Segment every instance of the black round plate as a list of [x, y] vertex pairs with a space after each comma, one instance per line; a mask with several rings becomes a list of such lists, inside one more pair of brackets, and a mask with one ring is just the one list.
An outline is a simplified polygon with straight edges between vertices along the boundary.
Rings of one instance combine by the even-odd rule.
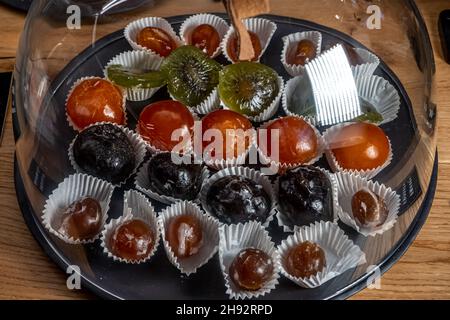
[[31, 5], [33, 0], [0, 0], [0, 3], [2, 3], [12, 7], [19, 10], [28, 11]]
[[[217, 255], [195, 274], [188, 277], [183, 276], [169, 263], [161, 244], [155, 257], [148, 263], [140, 265], [126, 265], [114, 262], [103, 253], [98, 240], [94, 244], [83, 246], [68, 246], [47, 232], [40, 222], [40, 214], [33, 211], [24, 189], [22, 177], [16, 166], [16, 191], [25, 220], [32, 232], [47, 254], [64, 270], [70, 265], [80, 265], [84, 286], [100, 296], [107, 298], [132, 299], [226, 299], [224, 282], [220, 269]], [[68, 92], [74, 81], [84, 76], [103, 76], [103, 68], [112, 57], [131, 48], [123, 36], [122, 29], [98, 41], [71, 61], [52, 83], [37, 127], [43, 138], [49, 130], [56, 130], [57, 134], [53, 134], [53, 150], [66, 150], [76, 134], [67, 125], [64, 107], [55, 108], [56, 105], [63, 106]], [[382, 62], [376, 73], [388, 80], [399, 92], [402, 104], [398, 118], [382, 127], [390, 138], [394, 147], [394, 158], [392, 164], [377, 177], [377, 181], [384, 182], [394, 175], [398, 167], [404, 165], [409, 156], [406, 150], [418, 142], [417, 129], [410, 102], [403, 87], [393, 72]], [[363, 270], [350, 270], [315, 289], [303, 289], [282, 277], [279, 286], [263, 299], [326, 299], [345, 298], [364, 288], [369, 275]], [[402, 235], [392, 243], [390, 231], [377, 238], [378, 252], [371, 264], [379, 267], [380, 272], [384, 272], [396, 261], [400, 258], [414, 239], [424, 222], [430, 209], [436, 186], [437, 156], [435, 166], [425, 198], [417, 214], [398, 218], [413, 222], [402, 229]], [[280, 61], [282, 46], [281, 38], [285, 35], [299, 31], [316, 30], [322, 32], [324, 49], [338, 43], [345, 43], [357, 47], [363, 47], [360, 43], [340, 32], [306, 21], [277, 16], [266, 16], [277, 24], [278, 28], [270, 47], [261, 61], [277, 70], [286, 80], [290, 78], [286, 73]], [[134, 128], [138, 116], [143, 107], [153, 101], [169, 98], [165, 90], [160, 90], [150, 101], [127, 104], [129, 127]], [[120, 215], [124, 190], [133, 187], [132, 180], [127, 185], [114, 193], [109, 217], [115, 218]], [[348, 227], [340, 225], [349, 237], [365, 251], [373, 250], [373, 246], [363, 237]], [[274, 220], [268, 230], [278, 244], [281, 239], [287, 237]], [[422, 191], [419, 186], [413, 197], [402, 199], [402, 214], [415, 202]], [[188, 16], [176, 16], [168, 19], [176, 30]], [[49, 176], [40, 178], [41, 184], [57, 185], [58, 181], [53, 181]], [[67, 174], [73, 172], [68, 159], [64, 159]], [[408, 186], [413, 185], [418, 173], [412, 172]], [[164, 208], [163, 204], [151, 201], [157, 210]], [[327, 168], [326, 160], [321, 160], [320, 165]], [[389, 246], [381, 247], [381, 243], [388, 242]], [[49, 194], [53, 189], [47, 188], [45, 193]], [[52, 124], [48, 124], [48, 119], [53, 119]], [[31, 169], [26, 173], [32, 176]]]

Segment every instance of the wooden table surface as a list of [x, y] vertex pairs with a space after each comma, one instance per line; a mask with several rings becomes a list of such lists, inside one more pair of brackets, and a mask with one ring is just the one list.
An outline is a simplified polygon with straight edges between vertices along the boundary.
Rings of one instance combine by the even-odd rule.
[[[450, 299], [450, 117], [450, 66], [443, 61], [437, 30], [437, 21], [439, 13], [445, 9], [450, 9], [450, 0], [418, 0], [417, 2], [427, 23], [435, 52], [437, 70], [436, 81], [438, 89], [436, 101], [439, 107], [439, 182], [434, 204], [428, 220], [416, 240], [399, 262], [383, 276], [380, 290], [365, 290], [355, 295], [352, 299]], [[0, 149], [0, 224], [0, 299], [79, 299], [94, 298], [92, 294], [85, 291], [69, 291], [66, 287], [66, 278], [64, 273], [46, 256], [32, 236], [24, 222], [18, 206], [14, 188], [13, 173], [14, 144], [10, 114], [6, 124], [4, 136]], [[24, 14], [0, 5], [0, 72], [12, 70], [19, 35], [24, 24]]]

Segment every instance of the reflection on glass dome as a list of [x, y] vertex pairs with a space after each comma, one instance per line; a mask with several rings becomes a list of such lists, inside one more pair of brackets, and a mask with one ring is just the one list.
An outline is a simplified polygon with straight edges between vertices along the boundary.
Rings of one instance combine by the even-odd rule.
[[[433, 102], [434, 61], [426, 27], [413, 1], [318, 0], [314, 1], [197, 0], [101, 1], [64, 1], [35, 1], [28, 15], [17, 58], [14, 88], [18, 186], [28, 209], [25, 215], [39, 241], [50, 250], [59, 266], [80, 265], [85, 285], [102, 296], [112, 298], [238, 298], [315, 299], [344, 298], [364, 287], [373, 270], [385, 270], [426, 215], [427, 191], [431, 182], [436, 150], [435, 128], [436, 106]], [[280, 279], [290, 279], [296, 287]]]

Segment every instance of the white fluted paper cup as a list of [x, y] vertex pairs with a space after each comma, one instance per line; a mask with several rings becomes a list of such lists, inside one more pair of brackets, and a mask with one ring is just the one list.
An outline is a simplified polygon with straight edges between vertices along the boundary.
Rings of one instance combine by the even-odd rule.
[[372, 76], [378, 67], [380, 63], [380, 60], [376, 55], [369, 51], [365, 49], [359, 48], [354, 48], [354, 49], [360, 58], [362, 59], [363, 63], [355, 66], [351, 66], [351, 68], [355, 77], [358, 76], [364, 75], [365, 76]]
[[222, 52], [220, 44], [229, 30], [229, 26], [225, 20], [213, 14], [201, 13], [202, 14], [197, 14], [190, 17], [184, 21], [180, 28], [180, 37], [184, 43], [188, 45], [192, 45], [191, 38], [192, 33], [195, 28], [203, 24], [206, 24], [211, 26], [218, 32], [220, 39], [219, 45], [212, 56], [212, 58], [215, 58]]
[[[138, 264], [145, 263], [153, 257], [158, 248], [160, 240], [160, 232], [157, 223], [157, 217], [153, 207], [151, 205], [145, 196], [138, 192], [133, 190], [125, 191], [124, 198], [123, 215], [116, 219], [113, 219], [107, 224], [102, 232], [101, 241], [101, 245], [104, 253], [115, 261], [128, 264]], [[149, 226], [152, 233], [154, 242], [152, 248], [146, 257], [138, 260], [131, 260], [125, 259], [114, 254], [111, 247], [111, 242], [115, 232], [121, 225], [132, 220], [140, 220]]]
[[355, 78], [359, 96], [379, 113], [383, 119], [379, 124], [380, 125], [393, 121], [397, 118], [400, 108], [401, 102], [399, 94], [393, 85], [392, 85], [384, 78], [374, 75], [370, 76], [362, 75], [357, 75]]
[[391, 142], [388, 136], [389, 146], [389, 154], [387, 159], [384, 164], [378, 167], [372, 169], [364, 170], [358, 170], [354, 169], [350, 170], [342, 168], [336, 158], [333, 152], [329, 147], [329, 143], [334, 135], [335, 136], [338, 131], [347, 126], [355, 123], [353, 121], [348, 123], [342, 123], [329, 128], [329, 129], [324, 132], [323, 137], [327, 146], [325, 154], [326, 154], [327, 161], [331, 168], [334, 173], [339, 172], [344, 172], [356, 175], [370, 179], [374, 178], [376, 176], [387, 167], [389, 166], [392, 161], [393, 157], [393, 151]]
[[[150, 178], [148, 172], [148, 167], [151, 160], [150, 159], [142, 165], [137, 174], [135, 180], [135, 185], [136, 189], [137, 189], [151, 198], [157, 201], [161, 202], [165, 204], [172, 204], [179, 201], [183, 201], [183, 199], [178, 199], [171, 196], [164, 195], [152, 190]], [[210, 176], [210, 172], [207, 167], [203, 167], [201, 175], [201, 184], [203, 185]], [[191, 201], [198, 202], [198, 198]], [[191, 156], [183, 156], [187, 157], [191, 158]]]
[[108, 81], [109, 82], [115, 86], [121, 91], [122, 95], [122, 106], [124, 113], [124, 121], [123, 126], [126, 126], [128, 121], [127, 120], [126, 104], [127, 98], [127, 91], [125, 90], [121, 87], [116, 85], [109, 80], [107, 79], [95, 76], [89, 76], [87, 77], [83, 77], [79, 79], [74, 83], [69, 91], [68, 96], [67, 94], [65, 103], [66, 109], [66, 118], [69, 124], [75, 131], [79, 132], [83, 130], [84, 129], [79, 128], [72, 120], [69, 115], [67, 111], [67, 104], [69, 99], [73, 93], [77, 86], [78, 86], [83, 82], [89, 80], [95, 80], [95, 79]]
[[[271, 21], [267, 19], [261, 18], [247, 18], [249, 19], [244, 19], [243, 23], [248, 31], [255, 33], [258, 37], [260, 41], [261, 45], [261, 53], [257, 60], [259, 61], [267, 49], [269, 45], [271, 40], [277, 29], [277, 25]], [[230, 27], [223, 40], [221, 44], [221, 48], [223, 53], [227, 60], [231, 63], [235, 63], [229, 55], [228, 50], [229, 44], [235, 35], [235, 31], [234, 27]]]
[[[101, 125], [110, 124], [115, 126], [121, 129], [128, 138], [134, 150], [135, 158], [135, 166], [133, 170], [128, 177], [119, 183], [115, 184], [115, 186], [119, 187], [122, 185], [136, 173], [139, 167], [144, 160], [146, 153], [147, 149], [146, 144], [139, 135], [135, 133], [131, 130], [126, 127], [113, 124], [105, 122], [100, 122], [91, 125], [84, 130], [86, 130], [92, 127]], [[69, 147], [68, 154], [69, 159], [72, 166], [76, 172], [80, 173], [84, 173], [83, 169], [78, 165], [75, 159], [73, 151], [73, 147], [78, 137], [78, 134], [71, 143]]]
[[[303, 73], [303, 75], [298, 76], [291, 79], [286, 83], [284, 92], [282, 98], [282, 106], [285, 113], [289, 116], [301, 116], [311, 124], [317, 127], [317, 118], [315, 114], [315, 102], [310, 82], [307, 75]], [[311, 108], [314, 112], [314, 114], [310, 115], [302, 114], [306, 108]]]
[[[278, 177], [274, 184], [274, 190], [277, 197], [277, 217], [278, 225], [282, 228], [284, 232], [289, 233], [294, 232], [295, 227], [291, 223], [287, 217], [283, 213], [283, 211], [280, 205], [280, 201], [278, 197], [279, 195], [279, 181], [280, 177]], [[316, 167], [321, 171], [327, 176], [330, 181], [331, 185], [331, 189], [333, 205], [333, 222], [337, 222], [339, 218], [338, 213], [338, 208], [339, 204], [337, 203], [338, 199], [338, 186], [336, 178], [334, 174], [325, 169]], [[299, 169], [299, 168], [292, 170], [294, 171]]]
[[[167, 256], [170, 262], [182, 273], [188, 275], [196, 273], [198, 269], [205, 265], [214, 256], [218, 249], [219, 237], [218, 230], [219, 224], [217, 220], [203, 212], [197, 204], [187, 201], [182, 201], [173, 204], [164, 210], [159, 214], [158, 223], [163, 239], [163, 241]], [[171, 220], [181, 215], [191, 215], [198, 219], [202, 229], [202, 246], [196, 254], [186, 258], [179, 258], [174, 254], [167, 237]]]
[[[107, 70], [109, 66], [114, 65], [119, 65], [123, 66], [127, 68], [141, 70], [144, 72], [153, 71], [158, 71], [162, 63], [163, 59], [159, 56], [151, 54], [146, 51], [130, 51], [124, 52], [114, 57], [110, 60], [105, 68], [104, 73], [106, 78], [113, 82], [108, 76]], [[157, 88], [151, 88], [147, 89], [139, 88], [125, 88], [127, 95], [127, 99], [131, 101], [144, 101], [150, 99], [161, 87]]]
[[284, 44], [283, 49], [281, 56], [281, 61], [287, 73], [294, 77], [301, 75], [306, 73], [304, 65], [294, 65], [289, 63], [288, 59], [297, 49], [297, 45], [300, 41], [305, 40], [310, 40], [314, 45], [316, 49], [316, 57], [320, 55], [322, 46], [322, 34], [317, 31], [307, 31], [305, 32], [300, 32], [288, 35], [282, 38], [283, 44]]
[[[99, 238], [102, 229], [108, 217], [108, 212], [111, 198], [115, 187], [109, 182], [84, 174], [75, 174], [66, 178], [51, 194], [45, 204], [42, 217], [43, 223], [48, 231], [63, 241], [70, 244], [83, 244], [92, 243]], [[102, 212], [101, 226], [96, 236], [90, 239], [82, 240], [66, 236], [58, 231], [59, 227], [58, 225], [61, 221], [61, 216], [68, 207], [75, 202], [87, 197], [93, 198], [99, 202]]]
[[[280, 256], [281, 272], [284, 276], [298, 285], [305, 288], [315, 288], [340, 275], [346, 271], [366, 263], [365, 255], [358, 246], [353, 243], [338, 226], [337, 224], [329, 222], [317, 222], [314, 224], [296, 229], [295, 233], [282, 242], [278, 247], [278, 251]], [[285, 267], [285, 262], [289, 253], [290, 249], [306, 241], [314, 243], [320, 246], [325, 253], [326, 265], [322, 271], [309, 278], [297, 278], [288, 273]]]
[[260, 185], [269, 196], [271, 201], [271, 207], [268, 216], [266, 220], [261, 222], [264, 227], [268, 227], [270, 223], [273, 219], [276, 214], [277, 203], [276, 202], [276, 196], [272, 184], [268, 178], [260, 172], [256, 170], [245, 167], [233, 167], [231, 168], [223, 169], [215, 174], [205, 181], [203, 186], [200, 192], [199, 197], [202, 206], [206, 213], [214, 217], [216, 217], [213, 212], [209, 209], [207, 197], [209, 191], [212, 186], [219, 180], [226, 177], [231, 176], [237, 176], [244, 177], [254, 182], [258, 185]]
[[[268, 166], [273, 170], [275, 170], [279, 172], [283, 172], [289, 170], [302, 166], [309, 165], [313, 165], [319, 161], [322, 157], [326, 150], [326, 144], [324, 139], [318, 129], [313, 125], [305, 118], [297, 115], [293, 115], [290, 117], [295, 117], [303, 120], [309, 124], [316, 134], [318, 146], [317, 151], [317, 156], [312, 159], [306, 163], [298, 163], [290, 164], [272, 160], [268, 155], [267, 156], [258, 144], [258, 152], [261, 164]], [[272, 124], [276, 121], [281, 119], [284, 117], [280, 117], [269, 121], [263, 124], [259, 129], [266, 129]], [[267, 140], [266, 143], [270, 143]]]
[[141, 19], [134, 21], [127, 25], [124, 31], [125, 38], [130, 45], [134, 50], [142, 50], [157, 55], [161, 57], [159, 54], [149, 49], [142, 46], [137, 43], [137, 36], [141, 30], [147, 27], [154, 27], [159, 28], [163, 30], [174, 40], [178, 47], [183, 45], [183, 43], [177, 35], [173, 29], [171, 25], [166, 19], [159, 17], [146, 17]]
[[[341, 221], [354, 229], [361, 234], [367, 237], [373, 237], [380, 235], [389, 230], [394, 226], [397, 220], [400, 206], [400, 197], [396, 192], [382, 184], [380, 184], [352, 174], [344, 173], [336, 173], [336, 179], [338, 186], [339, 194], [336, 205], [338, 214]], [[352, 207], [352, 199], [355, 194], [362, 190], [368, 190], [372, 192], [383, 200], [389, 212], [386, 221], [380, 226], [372, 228], [361, 227], [357, 222], [353, 214]]]
[[[226, 288], [226, 292], [231, 299], [250, 299], [264, 296], [271, 292], [278, 284], [280, 265], [279, 255], [268, 233], [260, 223], [254, 222], [250, 222], [245, 224], [231, 225], [224, 225], [219, 228], [220, 241], [219, 252], [220, 263], [225, 281]], [[235, 285], [230, 276], [229, 269], [233, 261], [240, 251], [251, 248], [261, 250], [271, 257], [274, 267], [274, 271], [272, 276], [260, 290], [254, 291], [243, 290]]]

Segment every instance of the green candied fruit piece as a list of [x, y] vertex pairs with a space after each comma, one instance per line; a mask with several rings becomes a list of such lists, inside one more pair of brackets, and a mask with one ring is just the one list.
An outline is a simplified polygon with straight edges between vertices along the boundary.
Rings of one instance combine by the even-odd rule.
[[219, 83], [219, 94], [222, 101], [228, 108], [232, 110], [248, 116], [257, 116], [266, 110], [272, 103], [279, 93], [278, 74], [271, 68], [262, 64], [253, 62], [241, 62], [239, 63], [227, 66], [221, 71]]
[[219, 71], [222, 69], [222, 65], [207, 56], [199, 49], [193, 46], [182, 46], [173, 51], [164, 61], [162, 65], [161, 70], [168, 80], [168, 92], [177, 100], [188, 106], [196, 106], [200, 104], [207, 98], [208, 98], [219, 83]]
[[362, 122], [369, 122], [374, 124], [378, 124], [382, 122], [383, 120], [383, 116], [379, 113], [375, 111], [369, 111], [358, 117], [354, 119], [357, 121]]
[[106, 72], [108, 79], [117, 85], [126, 88], [134, 88], [143, 89], [158, 88], [164, 86], [166, 83], [166, 79], [163, 73], [159, 71], [142, 72], [138, 70], [127, 68], [121, 65], [112, 65], [107, 68]]

